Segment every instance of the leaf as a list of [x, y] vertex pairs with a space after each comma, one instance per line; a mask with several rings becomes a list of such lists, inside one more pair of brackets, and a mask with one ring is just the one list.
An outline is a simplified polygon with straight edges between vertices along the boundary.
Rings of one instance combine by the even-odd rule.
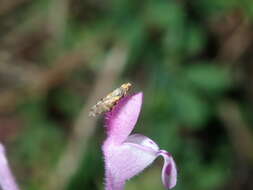
[[189, 66], [186, 70], [186, 74], [185, 75], [186, 79], [198, 88], [202, 90], [203, 90], [214, 93], [218, 93], [223, 91], [229, 87], [231, 82], [231, 79], [229, 75], [228, 71], [221, 67], [211, 64], [205, 65], [207, 64], [197, 64]]
[[178, 90], [174, 92], [172, 103], [174, 112], [174, 113], [180, 122], [184, 123], [189, 126], [195, 127], [199, 127], [207, 119], [209, 112], [209, 108], [208, 106], [202, 99], [192, 92], [184, 90]]

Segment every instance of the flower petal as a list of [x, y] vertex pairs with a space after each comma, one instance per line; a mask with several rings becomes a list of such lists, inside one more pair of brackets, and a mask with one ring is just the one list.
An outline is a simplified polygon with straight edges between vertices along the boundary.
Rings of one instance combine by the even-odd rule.
[[119, 101], [119, 103], [114, 107], [112, 111], [107, 113], [106, 115], [107, 117], [106, 124], [108, 135], [108, 140], [113, 141], [118, 144], [122, 143], [126, 139], [133, 129], [136, 123], [141, 109], [143, 94], [141, 93], [137, 93], [137, 94], [130, 96], [125, 97]]
[[5, 151], [3, 146], [4, 145], [0, 144], [0, 189], [5, 190], [18, 190], [18, 188], [15, 182], [14, 178], [11, 173], [11, 171], [9, 167], [8, 162], [5, 155]]
[[128, 137], [126, 141], [120, 145], [110, 144], [104, 144], [103, 149], [105, 156], [106, 178], [107, 189], [111, 189], [116, 190], [121, 189], [116, 187], [125, 183], [125, 181], [131, 178], [136, 175], [142, 171], [154, 161], [157, 156], [157, 153], [159, 148], [154, 141], [142, 135], [135, 134]]
[[170, 189], [174, 187], [176, 185], [177, 181], [177, 172], [176, 165], [172, 157], [168, 152], [164, 150], [160, 150], [159, 153], [159, 155], [163, 156], [164, 160], [164, 164], [162, 172], [162, 181], [165, 187]]
[[159, 147], [154, 141], [147, 137], [143, 135], [139, 134], [133, 134], [128, 137], [126, 141], [123, 142], [126, 144], [131, 144], [131, 145], [146, 151], [152, 153], [150, 154], [155, 154], [159, 151]]

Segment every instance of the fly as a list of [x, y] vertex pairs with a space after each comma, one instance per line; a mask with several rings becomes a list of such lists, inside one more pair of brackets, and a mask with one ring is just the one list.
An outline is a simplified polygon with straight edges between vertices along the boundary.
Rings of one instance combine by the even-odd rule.
[[93, 106], [91, 108], [89, 114], [89, 116], [93, 116], [94, 117], [99, 114], [110, 111], [119, 101], [121, 99], [125, 96], [130, 89], [132, 85], [130, 84], [132, 83], [124, 83], [118, 88], [113, 91], [99, 101]]

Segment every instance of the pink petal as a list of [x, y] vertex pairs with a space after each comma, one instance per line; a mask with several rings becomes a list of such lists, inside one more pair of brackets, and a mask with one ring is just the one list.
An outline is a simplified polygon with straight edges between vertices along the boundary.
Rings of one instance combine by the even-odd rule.
[[108, 134], [108, 136], [107, 140], [109, 140], [119, 144], [126, 140], [126, 139], [133, 129], [136, 123], [141, 109], [143, 94], [141, 93], [137, 93], [137, 94], [130, 96], [125, 97], [121, 100], [119, 102], [113, 109], [111, 112], [107, 113], [106, 118], [107, 118], [106, 123], [107, 130]]
[[176, 166], [174, 161], [170, 154], [163, 150], [159, 150], [158, 145], [153, 141], [147, 137], [138, 134], [130, 135], [137, 121], [140, 111], [142, 103], [142, 92], [134, 95], [123, 98], [115, 107], [112, 111], [107, 114], [107, 121], [106, 125], [107, 129], [107, 138], [104, 143], [102, 148], [103, 150], [105, 161], [106, 179], [106, 190], [124, 190], [125, 181], [131, 178], [136, 175], [142, 171], [154, 161], [157, 156], [163, 156], [164, 160], [164, 164], [162, 174], [162, 181], [166, 188], [173, 188], [176, 184], [177, 179], [177, 175]]
[[108, 143], [104, 143], [103, 149], [105, 156], [106, 178], [106, 190], [119, 190], [123, 189], [125, 181], [131, 178], [136, 175], [142, 171], [153, 162], [157, 155], [159, 148], [155, 142], [148, 138], [142, 135], [135, 134], [130, 136], [123, 144], [119, 145]]
[[4, 147], [0, 144], [0, 189], [5, 190], [18, 190], [18, 188], [15, 182], [14, 178], [11, 173], [11, 171], [9, 167], [7, 159], [6, 159]]
[[143, 135], [139, 134], [133, 134], [128, 137], [126, 141], [123, 142], [126, 144], [131, 144], [131, 145], [146, 151], [151, 153], [152, 154], [156, 155], [159, 150], [159, 147], [154, 141], [147, 137]]
[[164, 164], [162, 172], [162, 181], [165, 187], [170, 189], [174, 187], [176, 185], [177, 181], [177, 172], [176, 165], [172, 157], [167, 151], [161, 150], [159, 151], [159, 155], [163, 156], [164, 160]]

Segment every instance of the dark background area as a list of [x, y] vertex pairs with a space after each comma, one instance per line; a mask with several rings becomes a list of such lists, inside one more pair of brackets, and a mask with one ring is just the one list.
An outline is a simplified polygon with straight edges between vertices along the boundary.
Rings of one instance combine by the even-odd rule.
[[[252, 115], [253, 91], [253, 0], [148, 0], [144, 1], [126, 0], [0, 0], [0, 140], [6, 147], [11, 167], [21, 188], [30, 190], [89, 189], [103, 189], [104, 172], [101, 145], [105, 136], [103, 124], [103, 117], [93, 118], [88, 117], [89, 108], [99, 99], [124, 82], [130, 82], [134, 85], [132, 92], [144, 91], [144, 101], [141, 114], [135, 130], [155, 140], [161, 148], [170, 151], [176, 161], [179, 171], [178, 184], [174, 190], [242, 190], [253, 190], [253, 119]], [[158, 159], [154, 164], [138, 176], [127, 182], [126, 190], [154, 190], [163, 189], [160, 177], [162, 160]]]

